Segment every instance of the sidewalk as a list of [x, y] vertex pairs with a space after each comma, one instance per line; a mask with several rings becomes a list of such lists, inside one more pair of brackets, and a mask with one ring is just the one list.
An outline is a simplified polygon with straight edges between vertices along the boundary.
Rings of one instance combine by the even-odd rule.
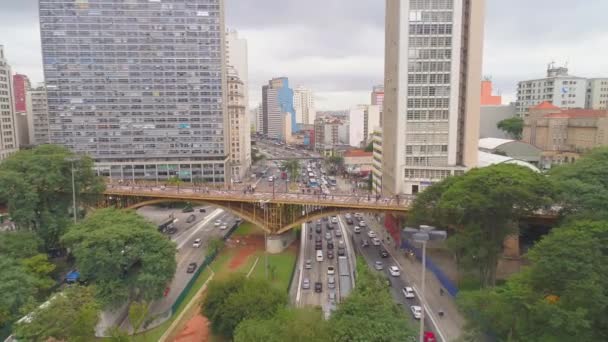
[[[426, 276], [426, 284], [425, 291], [426, 303], [431, 312], [425, 312], [425, 320], [430, 314], [431, 318], [430, 321], [436, 321], [440, 329], [447, 341], [456, 341], [461, 334], [466, 321], [458, 310], [453, 297], [450, 296], [446, 290], [441, 297], [440, 292], [441, 284], [431, 271], [427, 269]], [[422, 285], [421, 279], [422, 265], [415, 257], [406, 257], [404, 251], [395, 247], [393, 243], [389, 244], [383, 243], [388, 251], [398, 263], [408, 282], [415, 287], [416, 293], [420, 298]], [[375, 220], [369, 219], [367, 224], [372, 224], [377, 231], [384, 235], [385, 228]], [[444, 317], [440, 318], [437, 313], [441, 308], [444, 312]]]

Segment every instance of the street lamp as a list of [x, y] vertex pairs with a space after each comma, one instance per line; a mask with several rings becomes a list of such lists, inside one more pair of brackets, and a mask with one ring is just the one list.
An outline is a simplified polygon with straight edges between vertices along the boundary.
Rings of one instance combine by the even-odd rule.
[[72, 157], [67, 157], [65, 160], [71, 163], [71, 177], [72, 189], [73, 211], [73, 215], [74, 223], [77, 223], [77, 215], [76, 200], [75, 179], [75, 174], [74, 163], [80, 160], [80, 157], [74, 156], [70, 156]]
[[424, 342], [424, 322], [425, 312], [424, 305], [426, 301], [425, 294], [426, 261], [426, 246], [428, 241], [444, 241], [447, 237], [447, 232], [442, 230], [435, 230], [434, 226], [420, 225], [420, 229], [412, 228], [405, 228], [404, 233], [409, 240], [422, 244], [422, 278], [421, 307], [420, 330], [419, 334], [420, 342]]

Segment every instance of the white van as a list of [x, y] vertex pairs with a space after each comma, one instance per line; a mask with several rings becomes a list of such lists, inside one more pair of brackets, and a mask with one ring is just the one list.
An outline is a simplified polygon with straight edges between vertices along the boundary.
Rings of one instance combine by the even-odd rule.
[[323, 262], [324, 258], [323, 257], [323, 251], [321, 250], [317, 250], [316, 253], [316, 260], [319, 262]]

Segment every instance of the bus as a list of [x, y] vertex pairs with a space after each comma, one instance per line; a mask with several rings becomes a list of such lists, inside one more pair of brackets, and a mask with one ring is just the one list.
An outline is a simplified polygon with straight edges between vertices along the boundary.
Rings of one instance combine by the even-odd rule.
[[328, 182], [330, 186], [336, 186], [337, 184], [336, 178], [332, 176], [328, 177]]
[[316, 179], [314, 178], [310, 178], [309, 181], [308, 185], [312, 188], [317, 187], [319, 186]]

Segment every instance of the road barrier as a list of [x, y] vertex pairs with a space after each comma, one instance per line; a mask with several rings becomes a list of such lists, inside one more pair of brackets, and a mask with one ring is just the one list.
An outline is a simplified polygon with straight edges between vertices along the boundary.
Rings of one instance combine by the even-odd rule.
[[[451, 296], [455, 297], [459, 290], [457, 287], [443, 272], [432, 260], [427, 253], [426, 260], [426, 268], [430, 270], [437, 278], [441, 284], [447, 291]], [[401, 248], [405, 250], [412, 250], [419, 261], [423, 260], [422, 259], [422, 251], [418, 248], [409, 243], [406, 239], [401, 243]]]

